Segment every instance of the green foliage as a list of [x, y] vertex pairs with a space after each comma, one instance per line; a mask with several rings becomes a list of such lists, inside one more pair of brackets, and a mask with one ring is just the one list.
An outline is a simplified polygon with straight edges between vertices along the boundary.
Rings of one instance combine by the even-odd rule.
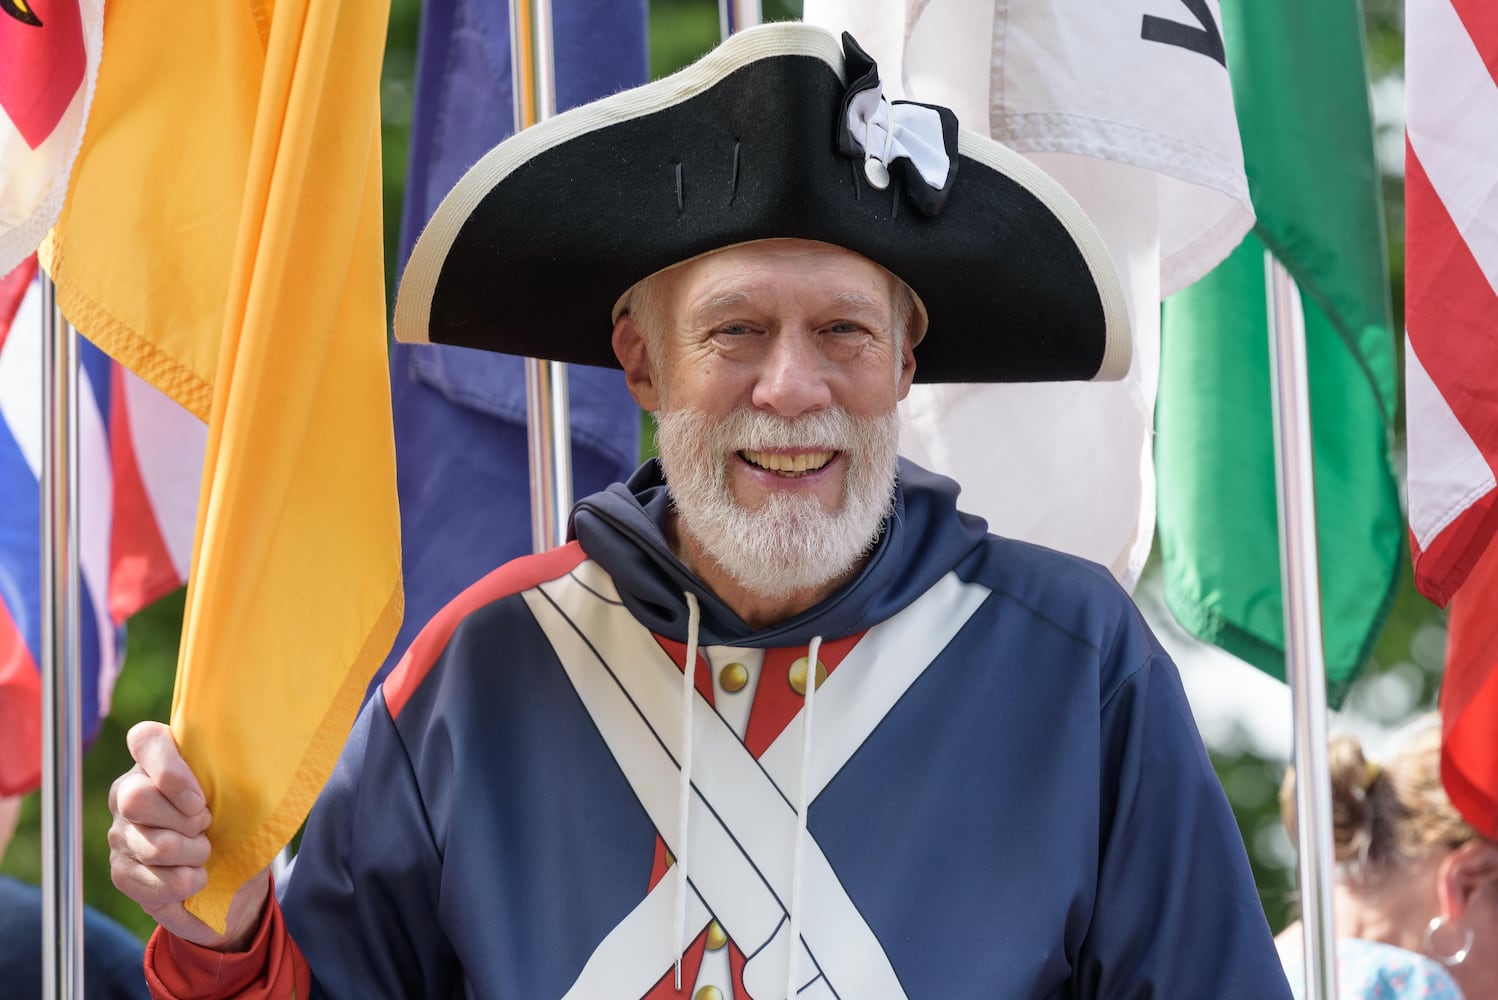
[[[1277, 932], [1294, 919], [1295, 881], [1294, 860], [1281, 822], [1277, 794], [1284, 771], [1283, 765], [1248, 753], [1234, 755], [1214, 751], [1209, 755], [1231, 804], [1248, 852], [1256, 886], [1270, 926]], [[1242, 744], [1244, 740], [1232, 740], [1228, 743]]]
[[1404, 45], [1403, 27], [1404, 19], [1404, 0], [1364, 0], [1363, 4], [1368, 46], [1368, 59], [1370, 74], [1375, 80], [1391, 74], [1402, 75], [1403, 69]]
[[416, 46], [420, 17], [420, 0], [392, 0], [380, 91], [381, 110], [382, 172], [387, 315], [393, 308], [398, 276], [395, 269], [399, 254], [401, 218], [413, 108], [416, 65]]
[[[717, 44], [721, 33], [719, 7], [716, 0], [652, 0], [649, 4], [650, 72], [652, 78], [658, 78], [685, 66]], [[802, 7], [800, 0], [763, 0], [762, 17], [765, 22], [800, 18]]]
[[697, 0], [654, 0], [649, 4], [650, 34], [649, 72], [653, 79], [666, 75], [689, 64], [717, 43], [720, 32], [718, 5]]

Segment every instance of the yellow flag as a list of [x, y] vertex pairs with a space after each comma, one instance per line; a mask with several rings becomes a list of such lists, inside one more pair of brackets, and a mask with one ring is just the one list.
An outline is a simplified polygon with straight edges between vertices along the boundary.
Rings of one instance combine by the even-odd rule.
[[143, 1], [106, 7], [104, 52], [92, 113], [62, 215], [43, 254], [68, 319], [103, 348], [208, 421], [209, 434], [171, 723], [183, 752], [204, 786], [214, 818], [208, 887], [188, 905], [200, 918], [222, 929], [233, 889], [264, 866], [295, 832], [333, 766], [369, 679], [392, 643], [403, 610], [383, 291], [378, 86], [389, 0], [257, 0], [175, 3]]

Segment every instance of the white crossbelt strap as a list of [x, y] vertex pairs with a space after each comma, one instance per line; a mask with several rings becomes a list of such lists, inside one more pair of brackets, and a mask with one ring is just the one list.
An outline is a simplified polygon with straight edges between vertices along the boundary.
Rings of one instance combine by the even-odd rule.
[[[700, 930], [714, 915], [748, 956], [744, 984], [755, 997], [774, 997], [783, 989], [789, 939], [787, 915], [796, 816], [787, 794], [799, 779], [800, 714], [757, 762], [724, 721], [699, 697], [693, 712], [694, 765], [691, 829], [689, 928]], [[678, 669], [650, 634], [620, 604], [611, 580], [592, 562], [584, 562], [572, 574], [524, 595], [579, 695], [650, 818], [675, 854], [677, 756], [681, 728]], [[897, 700], [989, 595], [987, 589], [947, 576], [903, 613], [869, 631], [819, 689], [816, 742], [807, 799], [813, 799], [835, 776]], [[810, 835], [803, 847], [803, 931], [797, 963], [800, 997], [869, 996], [900, 998], [906, 996], [882, 948]], [[642, 997], [672, 965], [670, 893], [658, 887], [602, 941], [566, 997]]]

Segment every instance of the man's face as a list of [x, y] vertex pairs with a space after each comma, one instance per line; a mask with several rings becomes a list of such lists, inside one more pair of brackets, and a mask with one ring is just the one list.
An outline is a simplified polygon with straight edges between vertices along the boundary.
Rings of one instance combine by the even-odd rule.
[[894, 406], [907, 392], [914, 370], [913, 355], [896, 334], [894, 278], [859, 254], [808, 241], [777, 240], [739, 246], [689, 262], [663, 275], [653, 292], [656, 330], [643, 338], [642, 350], [620, 352], [638, 400], [657, 415], [662, 461], [683, 527], [704, 552], [748, 590], [769, 595], [815, 587], [850, 570], [876, 538], [891, 497], [897, 436]]

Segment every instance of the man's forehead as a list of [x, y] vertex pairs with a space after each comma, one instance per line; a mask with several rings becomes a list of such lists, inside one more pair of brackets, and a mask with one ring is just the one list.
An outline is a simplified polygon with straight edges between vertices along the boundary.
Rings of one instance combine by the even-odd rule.
[[776, 239], [735, 245], [703, 254], [660, 271], [649, 279], [670, 287], [677, 305], [695, 312], [749, 305], [782, 295], [814, 296], [827, 304], [864, 309], [889, 310], [900, 279], [875, 262], [855, 252], [832, 244], [796, 239]]
[[846, 275], [850, 280], [877, 279], [881, 285], [895, 280], [893, 275], [877, 263], [853, 251], [831, 244], [799, 239], [775, 239], [733, 245], [702, 255], [662, 271], [717, 277], [724, 275], [765, 272], [778, 276], [795, 277], [812, 270], [825, 274]]
[[[747, 309], [772, 308], [782, 303], [781, 289], [761, 284], [751, 288], [733, 288], [727, 291], [709, 287], [680, 304], [687, 312], [687, 319], [706, 319]], [[853, 316], [868, 315], [887, 319], [893, 310], [893, 295], [886, 291], [865, 292], [848, 289], [834, 289], [816, 288], [812, 298], [804, 294], [795, 296], [798, 303]], [[731, 276], [725, 278], [723, 284], [732, 285], [735, 279]]]
[[831, 243], [795, 238], [776, 238], [727, 245], [692, 257], [656, 272], [661, 275], [716, 274], [748, 267], [799, 273], [808, 267], [820, 267], [844, 271], [851, 275], [863, 273], [894, 277], [882, 266], [857, 252]]

